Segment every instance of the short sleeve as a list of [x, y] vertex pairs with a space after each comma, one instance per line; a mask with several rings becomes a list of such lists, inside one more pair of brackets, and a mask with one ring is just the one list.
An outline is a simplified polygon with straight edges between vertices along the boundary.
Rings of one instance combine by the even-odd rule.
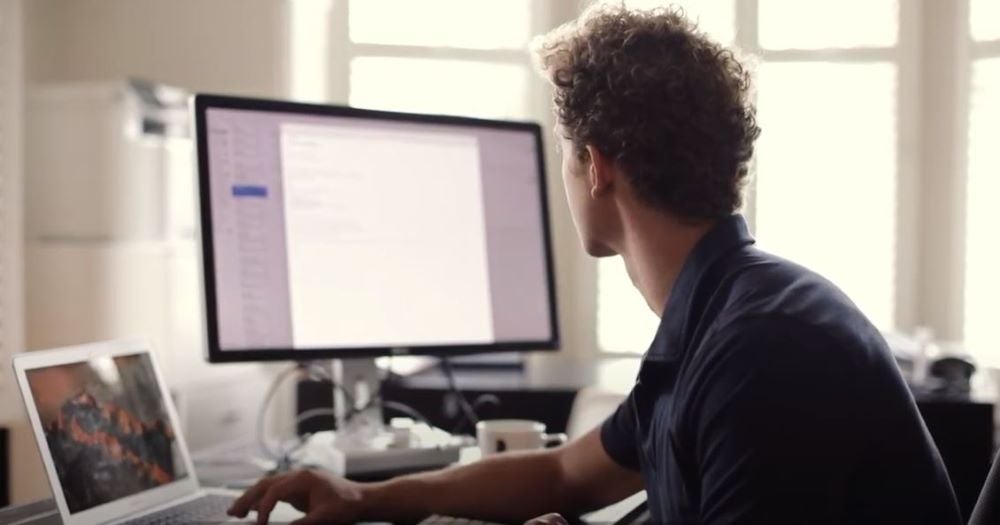
[[634, 389], [612, 415], [607, 418], [602, 425], [600, 434], [602, 445], [605, 451], [616, 463], [625, 468], [636, 471], [640, 470], [638, 451], [638, 444], [635, 413]]

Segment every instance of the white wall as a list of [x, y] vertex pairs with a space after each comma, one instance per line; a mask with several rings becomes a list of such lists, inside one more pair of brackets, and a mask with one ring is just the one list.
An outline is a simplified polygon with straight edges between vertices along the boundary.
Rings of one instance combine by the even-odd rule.
[[[23, 87], [22, 18], [23, 1], [19, 0], [0, 0], [0, 425], [7, 426], [21, 417], [20, 400], [9, 363], [10, 356], [23, 348], [23, 240], [23, 208], [22, 117], [23, 113], [22, 96]], [[22, 442], [19, 434], [13, 436], [17, 444]]]
[[[25, 3], [25, 72], [28, 85], [89, 81], [106, 82], [137, 76], [194, 91], [234, 93], [278, 97], [288, 94], [286, 0], [30, 0]], [[127, 275], [99, 276], [92, 281], [73, 280], [75, 275], [86, 274], [98, 261], [64, 262], [37, 257], [37, 253], [60, 250], [77, 256], [90, 250], [86, 247], [28, 248], [28, 349], [100, 338], [109, 328], [97, 326], [94, 316], [110, 308], [125, 308], [121, 301], [95, 301], [92, 296], [97, 288], [110, 286]], [[551, 198], [564, 351], [559, 354], [583, 358], [593, 353], [594, 265], [582, 252], [566, 207], [559, 175], [559, 160], [548, 137]], [[49, 495], [28, 428], [21, 427], [16, 434], [15, 501], [28, 501]], [[552, 4], [550, 18], [540, 19], [538, 32], [575, 15], [574, 2]], [[539, 90], [539, 119], [551, 130], [548, 94], [543, 85]], [[290, 407], [291, 397], [286, 391], [271, 412], [281, 414], [281, 407]], [[138, 246], [121, 256], [127, 259], [145, 248]], [[548, 356], [536, 356], [538, 364], [548, 364]]]
[[[130, 77], [139, 77], [192, 90], [282, 97], [286, 89], [285, 1], [267, 0], [33, 0], [24, 3], [24, 67], [28, 92], [33, 85], [82, 81], [115, 81]], [[93, 339], [68, 327], [60, 334], [58, 319], [47, 319], [43, 306], [56, 301], [74, 303], [75, 307], [61, 310], [93, 313], [100, 304], [93, 304], [92, 286], [56, 287], [40, 284], [38, 277], [53, 261], [31, 259], [39, 250], [29, 247], [26, 265], [29, 270], [26, 293], [28, 318], [27, 348], [34, 348]], [[49, 496], [49, 492], [29, 429], [23, 423], [14, 425], [13, 501], [24, 502]], [[12, 399], [0, 399], [0, 403], [22, 404], [15, 392]], [[277, 404], [290, 406], [290, 397], [286, 395]], [[78, 267], [85, 268], [97, 261], [81, 261]], [[63, 326], [79, 327], [87, 323], [69, 322]]]
[[137, 76], [194, 90], [269, 95], [279, 95], [285, 90], [285, 2], [272, 0], [32, 0], [26, 3], [26, 73], [29, 83], [117, 79], [127, 76]]

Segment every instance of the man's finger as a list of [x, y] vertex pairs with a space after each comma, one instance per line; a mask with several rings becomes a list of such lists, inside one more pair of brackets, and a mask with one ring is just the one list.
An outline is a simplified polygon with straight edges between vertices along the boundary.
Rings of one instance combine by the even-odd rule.
[[552, 513], [540, 516], [529, 521], [524, 525], [568, 525], [567, 521], [564, 517], [557, 513]]
[[273, 509], [279, 501], [286, 497], [290, 492], [294, 491], [294, 477], [283, 479], [273, 484], [260, 499], [256, 505], [257, 521], [257, 525], [264, 525], [268, 522], [268, 518]]
[[245, 516], [254, 504], [268, 489], [276, 480], [276, 477], [263, 478], [259, 481], [233, 502], [227, 511], [227, 514], [241, 518]]

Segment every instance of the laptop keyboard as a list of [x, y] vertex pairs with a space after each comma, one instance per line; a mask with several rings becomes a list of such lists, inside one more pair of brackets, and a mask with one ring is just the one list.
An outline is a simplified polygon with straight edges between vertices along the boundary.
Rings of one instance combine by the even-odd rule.
[[189, 525], [193, 523], [215, 523], [227, 520], [226, 511], [236, 498], [218, 495], [206, 495], [200, 498], [125, 522], [123, 525]]
[[416, 525], [499, 525], [499, 524], [486, 521], [462, 518], [457, 518], [453, 516], [445, 516], [438, 514], [428, 517]]

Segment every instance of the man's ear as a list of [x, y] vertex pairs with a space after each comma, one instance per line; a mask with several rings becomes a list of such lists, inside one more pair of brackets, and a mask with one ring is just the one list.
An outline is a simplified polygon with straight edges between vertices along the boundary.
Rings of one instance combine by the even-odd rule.
[[589, 192], [592, 199], [596, 199], [606, 194], [612, 188], [614, 177], [616, 173], [616, 167], [614, 161], [602, 153], [595, 147], [591, 145], [585, 145], [590, 161], [587, 172]]

